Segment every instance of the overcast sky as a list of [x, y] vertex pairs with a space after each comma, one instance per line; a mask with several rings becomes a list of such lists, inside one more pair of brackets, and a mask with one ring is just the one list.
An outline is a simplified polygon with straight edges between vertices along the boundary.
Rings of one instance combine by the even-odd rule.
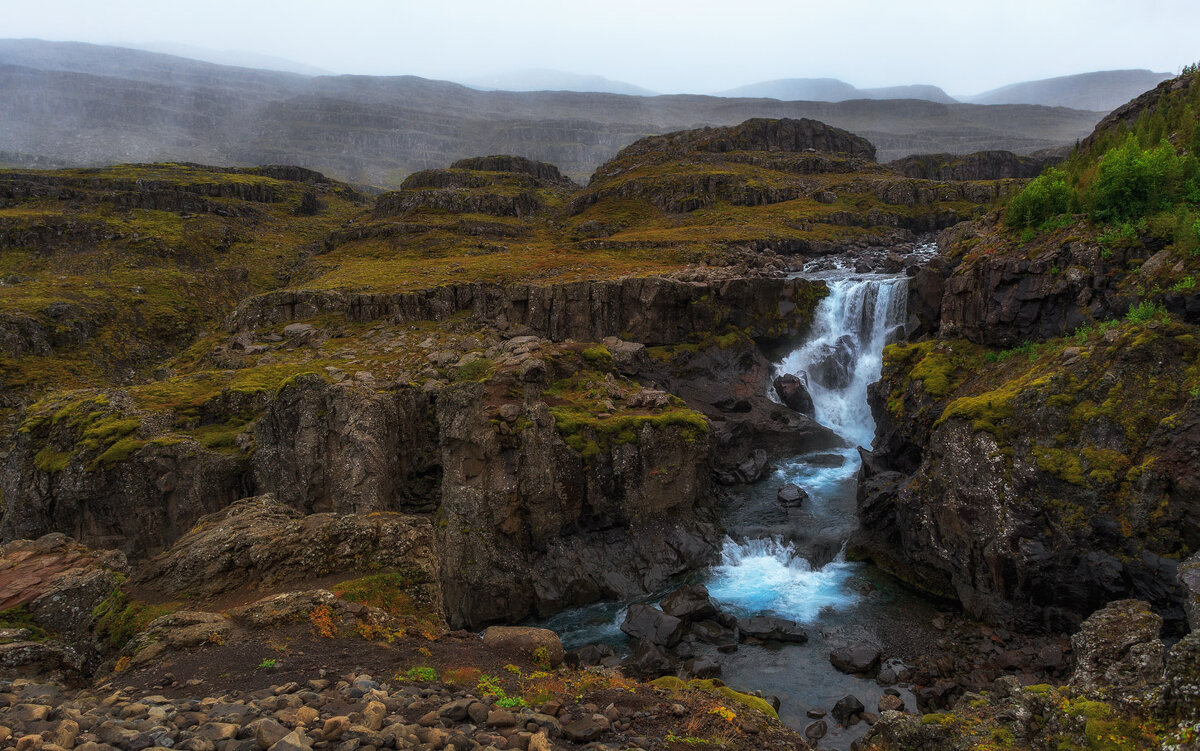
[[244, 50], [288, 59], [337, 73], [408, 74], [455, 80], [526, 68], [551, 68], [618, 79], [664, 93], [708, 93], [751, 82], [788, 77], [835, 77], [861, 87], [931, 82], [954, 94], [971, 94], [1012, 82], [1095, 70], [1135, 68], [1172, 72], [1200, 57], [1200, 0], [743, 0], [586, 0], [321, 0], [206, 0], [200, 3], [153, 0], [0, 0], [0, 36], [111, 43], [176, 43], [221, 50]]

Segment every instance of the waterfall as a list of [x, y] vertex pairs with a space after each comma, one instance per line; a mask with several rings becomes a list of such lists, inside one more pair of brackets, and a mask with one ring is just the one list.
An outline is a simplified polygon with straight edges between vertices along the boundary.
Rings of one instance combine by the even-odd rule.
[[869, 275], [826, 278], [830, 294], [820, 302], [815, 313], [812, 334], [804, 344], [785, 358], [778, 368], [781, 372], [800, 375], [805, 379], [814, 404], [816, 420], [858, 445], [869, 448], [873, 440], [875, 426], [867, 401], [867, 386], [879, 379], [882, 365], [882, 350], [898, 327], [904, 324], [907, 311], [907, 285], [904, 277]]
[[[755, 502], [769, 509], [774, 503], [774, 492], [783, 483], [794, 482], [810, 494], [803, 508], [788, 517], [780, 536], [725, 542], [720, 563], [707, 583], [714, 598], [742, 613], [768, 612], [810, 624], [824, 613], [853, 608], [860, 597], [849, 584], [858, 564], [847, 563], [841, 553], [829, 561], [828, 554], [841, 548], [856, 525], [856, 487], [860, 459], [856, 448], [797, 456], [778, 465], [770, 483], [764, 483]], [[777, 372], [799, 375], [812, 397], [816, 419], [857, 446], [871, 447], [875, 426], [867, 400], [867, 387], [881, 376], [883, 347], [899, 334], [907, 315], [907, 279], [897, 275], [859, 274], [836, 268], [807, 276], [825, 281], [830, 292], [817, 307], [810, 336], [777, 365]]]

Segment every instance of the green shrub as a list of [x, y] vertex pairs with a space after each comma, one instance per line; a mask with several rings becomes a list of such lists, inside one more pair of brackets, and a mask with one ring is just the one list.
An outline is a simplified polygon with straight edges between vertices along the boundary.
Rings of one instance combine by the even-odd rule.
[[1126, 320], [1132, 323], [1139, 324], [1144, 324], [1154, 320], [1166, 320], [1169, 315], [1161, 303], [1145, 300], [1130, 307], [1126, 315]]
[[1194, 156], [1180, 156], [1169, 142], [1163, 140], [1150, 149], [1142, 149], [1135, 137], [1130, 136], [1123, 144], [1108, 150], [1100, 160], [1095, 180], [1088, 192], [1089, 213], [1096, 221], [1118, 222], [1138, 219], [1167, 208], [1177, 201], [1190, 197], [1197, 189], [1197, 179], [1200, 174], [1200, 165]]
[[1079, 204], [1077, 190], [1070, 184], [1068, 174], [1061, 169], [1051, 168], [1033, 180], [1009, 200], [1005, 221], [1012, 227], [1034, 227], [1043, 224], [1060, 215], [1074, 212]]

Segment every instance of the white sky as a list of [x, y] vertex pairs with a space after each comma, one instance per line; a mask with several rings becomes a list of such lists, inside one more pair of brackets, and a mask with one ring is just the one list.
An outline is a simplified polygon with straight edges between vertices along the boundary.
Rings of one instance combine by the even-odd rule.
[[323, 0], [202, 0], [0, 0], [0, 36], [111, 43], [181, 43], [218, 50], [244, 50], [286, 58], [335, 72], [461, 79], [526, 68], [549, 68], [602, 75], [666, 93], [715, 91], [762, 80], [793, 77], [836, 77], [862, 87], [932, 82], [953, 94], [972, 94], [1012, 82], [1103, 69], [1140, 68], [1171, 72], [1200, 58], [1200, 0], [691, 0]]

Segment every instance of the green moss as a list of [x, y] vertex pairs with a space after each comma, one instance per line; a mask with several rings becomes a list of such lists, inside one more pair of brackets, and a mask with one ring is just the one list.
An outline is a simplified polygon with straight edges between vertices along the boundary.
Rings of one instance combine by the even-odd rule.
[[605, 347], [601, 345], [596, 345], [583, 349], [582, 356], [589, 366], [598, 370], [609, 371], [614, 368], [613, 357], [610, 351]]
[[35, 455], [34, 462], [36, 468], [41, 471], [51, 474], [65, 470], [69, 465], [71, 457], [71, 453], [57, 450], [51, 446], [45, 446]]
[[138, 451], [147, 444], [145, 440], [141, 440], [131, 437], [126, 437], [115, 442], [96, 458], [96, 462], [101, 465], [109, 465], [124, 460]]
[[729, 688], [719, 681], [711, 679], [706, 680], [696, 679], [685, 681], [675, 676], [666, 676], [651, 681], [651, 685], [675, 695], [687, 690], [695, 690], [719, 696], [729, 702], [761, 713], [769, 717], [778, 719], [778, 714], [768, 702], [759, 697], [739, 692]]
[[41, 641], [48, 637], [47, 632], [35, 623], [26, 604], [0, 611], [0, 628], [7, 629], [27, 629], [30, 633], [29, 640], [36, 641]]
[[155, 619], [173, 612], [179, 608], [176, 604], [151, 605], [129, 599], [124, 590], [119, 585], [110, 595], [93, 609], [93, 616], [96, 620], [95, 631], [98, 639], [107, 642], [113, 649], [121, 649], [135, 636], [145, 629], [147, 625]]
[[405, 573], [398, 572], [374, 574], [341, 583], [334, 588], [335, 594], [343, 600], [360, 603], [379, 608], [396, 617], [415, 617], [427, 620], [436, 620], [436, 616], [419, 603], [424, 599], [423, 591], [427, 583], [426, 578], [419, 570]]

